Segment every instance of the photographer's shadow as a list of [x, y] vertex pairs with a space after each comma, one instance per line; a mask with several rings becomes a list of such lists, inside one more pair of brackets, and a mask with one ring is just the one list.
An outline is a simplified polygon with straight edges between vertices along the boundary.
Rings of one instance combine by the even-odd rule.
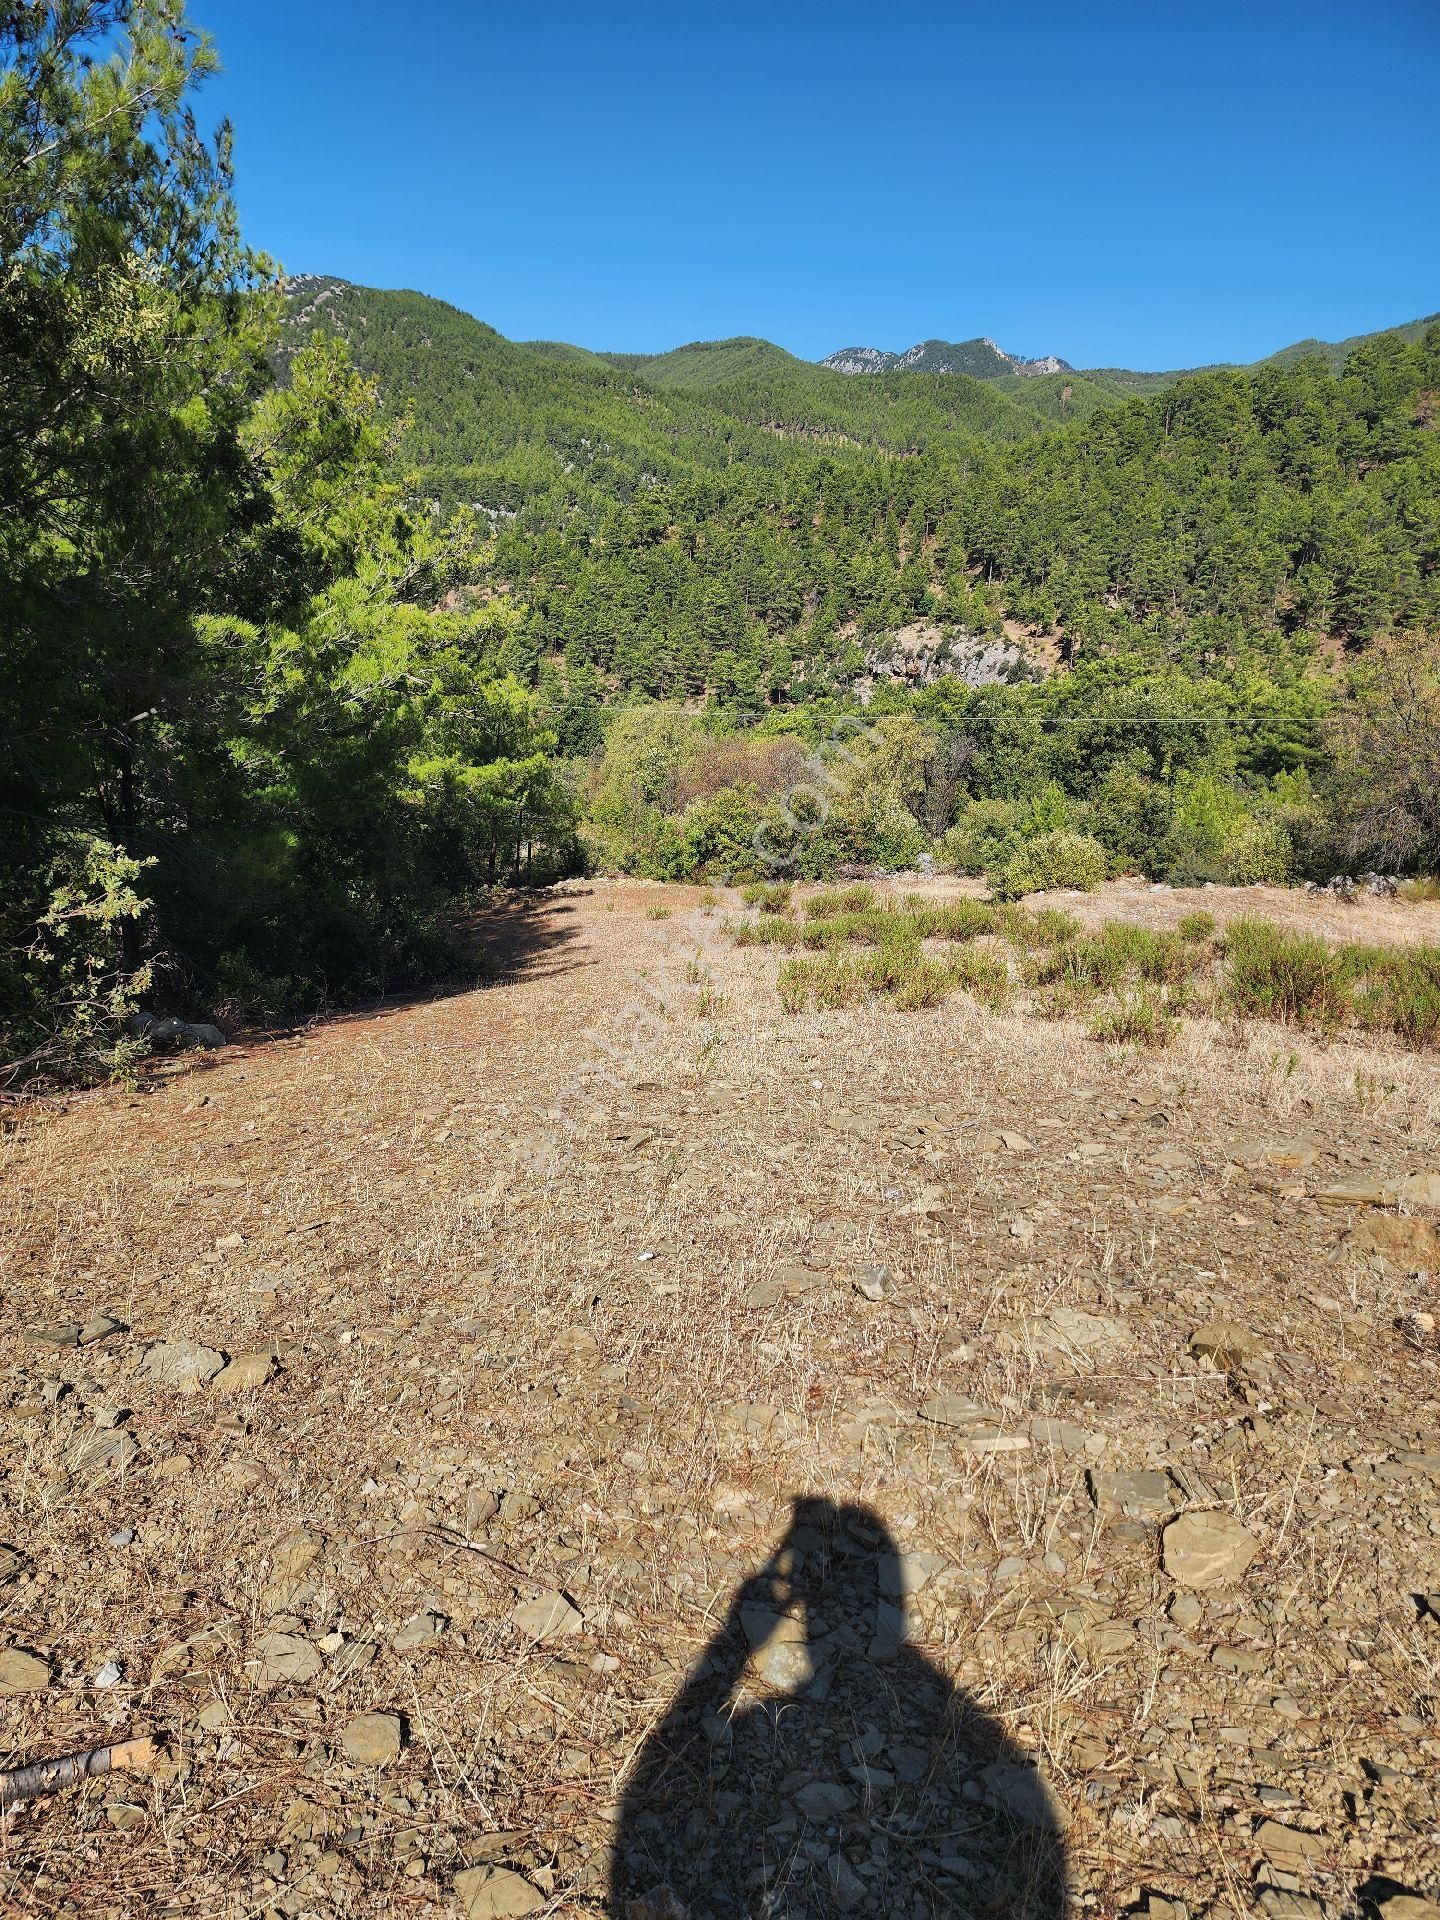
[[903, 1639], [899, 1553], [880, 1520], [866, 1509], [805, 1498], [796, 1502], [791, 1526], [764, 1570], [737, 1593], [726, 1620], [638, 1759], [625, 1791], [612, 1861], [607, 1911], [618, 1920], [811, 1920], [834, 1915], [882, 1915], [891, 1920], [1065, 1920], [1065, 1855], [1055, 1804], [1040, 1775], [1000, 1728]]

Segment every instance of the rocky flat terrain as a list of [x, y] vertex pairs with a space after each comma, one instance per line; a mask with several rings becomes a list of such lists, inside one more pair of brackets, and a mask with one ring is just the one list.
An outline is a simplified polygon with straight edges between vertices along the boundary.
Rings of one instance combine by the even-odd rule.
[[1440, 1091], [1432, 1055], [1196, 1020], [1159, 1053], [1098, 1045], [1078, 1026], [973, 1005], [783, 1015], [771, 955], [725, 938], [733, 897], [597, 881], [542, 894], [497, 918], [495, 975], [477, 988], [161, 1065], [142, 1085], [19, 1116], [0, 1149], [3, 1290], [0, 1680], [8, 1767], [153, 1734], [159, 1761], [16, 1803], [3, 1816], [0, 1911], [30, 1915], [803, 1915], [1098, 1916], [1424, 1919], [1440, 1913], [1440, 1235]]

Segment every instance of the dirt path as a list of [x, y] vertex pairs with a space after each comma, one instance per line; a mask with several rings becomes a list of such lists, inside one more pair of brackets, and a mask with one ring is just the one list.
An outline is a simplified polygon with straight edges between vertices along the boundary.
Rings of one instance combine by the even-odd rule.
[[294, 1040], [240, 1048], [26, 1123], [0, 1149], [5, 1374], [0, 1682], [9, 1765], [154, 1730], [169, 1754], [155, 1778], [108, 1778], [6, 1816], [0, 1911], [105, 1915], [601, 1913], [625, 1913], [1059, 1915], [1358, 1915], [1360, 1891], [1440, 1886], [1440, 1387], [1433, 1190], [1375, 1209], [1353, 1196], [1440, 1171], [1434, 1062], [1375, 1047], [1196, 1029], [1154, 1057], [1106, 1051], [1071, 1027], [973, 1007], [782, 1016], [769, 954], [733, 949], [698, 890], [595, 883], [544, 896], [505, 928], [506, 971], [473, 992], [336, 1020]]

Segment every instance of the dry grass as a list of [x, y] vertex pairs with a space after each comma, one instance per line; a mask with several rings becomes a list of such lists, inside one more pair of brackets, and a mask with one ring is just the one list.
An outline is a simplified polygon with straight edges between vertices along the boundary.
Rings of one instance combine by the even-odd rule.
[[[532, 910], [517, 970], [479, 991], [354, 1017], [25, 1118], [0, 1149], [8, 1452], [2, 1532], [30, 1569], [3, 1591], [5, 1637], [50, 1659], [56, 1684], [7, 1703], [6, 1742], [20, 1761], [150, 1727], [168, 1740], [171, 1771], [150, 1785], [98, 1781], [8, 1818], [3, 1893], [15, 1913], [261, 1915], [291, 1889], [291, 1912], [449, 1914], [454, 1870], [494, 1847], [567, 1913], [599, 1912], [619, 1781], [741, 1581], [766, 1560], [800, 1491], [866, 1503], [901, 1544], [944, 1561], [912, 1603], [914, 1632], [930, 1658], [1037, 1758], [1068, 1817], [1072, 1877], [1095, 1915], [1116, 1914], [1143, 1885], [1217, 1913], [1250, 1912], [1260, 1787], [1285, 1789], [1325, 1850], [1301, 1884], [1342, 1908], [1368, 1873], [1435, 1885], [1434, 1820], [1353, 1814], [1363, 1756], [1423, 1780], [1440, 1759], [1431, 1715], [1440, 1642], [1408, 1596], [1434, 1580], [1436, 1477], [1406, 1461], [1440, 1455], [1433, 1288], [1365, 1238], [1365, 1213], [1315, 1197], [1337, 1182], [1435, 1169], [1440, 1092], [1432, 1061], [1365, 1034], [1339, 1042], [1228, 1017], [1188, 1018], [1163, 1052], [1098, 1048], [1081, 1022], [984, 1007], [969, 993], [903, 1016], [877, 1001], [786, 1016], [775, 995], [777, 956], [724, 937], [736, 897], [632, 884], [559, 889]], [[1170, 1471], [1176, 1503], [1231, 1508], [1261, 1541], [1244, 1583], [1206, 1596], [1198, 1629], [1174, 1627], [1151, 1524], [1096, 1511], [1085, 1475], [1093, 1466]], [[279, 1353], [279, 1377], [240, 1398], [156, 1386], [140, 1362], [157, 1337]], [[1427, 903], [1316, 907], [1279, 902], [1294, 923], [1374, 941], [1436, 932]], [[1268, 1357], [1264, 1379], [1227, 1379], [1189, 1355], [1191, 1328], [1224, 1317], [1256, 1330]], [[336, 1742], [350, 1713], [379, 1708], [407, 1716], [406, 1754], [383, 1776], [350, 1766]], [[263, 1689], [246, 1663], [277, 1620], [325, 1652], [312, 1679]], [[1016, 1449], [977, 1455], [917, 1410], [941, 1389], [985, 1407]], [[574, 1638], [532, 1649], [508, 1620], [517, 1599], [554, 1586], [585, 1616]], [[76, 1469], [100, 1407], [127, 1407], [139, 1454], [124, 1472]], [[77, 1353], [27, 1345], [24, 1328], [110, 1310], [132, 1331]], [[1061, 1309], [1116, 1323], [1116, 1342], [1085, 1351], [1057, 1336]], [[1134, 924], [1164, 932], [1200, 898], [1137, 895]], [[445, 1622], [434, 1646], [396, 1652], [396, 1629], [424, 1610]], [[1063, 904], [1089, 927], [1127, 913], [1113, 890]], [[850, 1279], [885, 1263], [896, 1292], [872, 1304]], [[481, 1532], [476, 1489], [513, 1496]], [[1254, 1673], [1215, 1663], [1214, 1648], [1259, 1654]], [[1202, 897], [1223, 928], [1239, 908], [1216, 890]], [[91, 1684], [104, 1659], [123, 1667], [118, 1688]]]
[[1063, 910], [960, 898], [943, 901], [912, 891], [875, 898], [872, 887], [812, 890], [795, 903], [790, 885], [755, 885], [740, 896], [760, 913], [725, 925], [738, 946], [821, 952], [823, 959], [793, 958], [780, 969], [776, 988], [786, 1011], [849, 1007], [879, 995], [903, 1012], [935, 1007], [964, 986], [990, 1005], [1003, 1004], [1018, 981], [1031, 990], [1030, 1008], [1049, 1020], [1098, 1008], [1089, 1028], [1094, 1038], [1153, 1046], [1168, 1044], [1184, 1011], [1218, 1011], [1333, 1034], [1357, 1028], [1394, 1033], [1411, 1046], [1432, 1049], [1440, 1040], [1440, 946], [1330, 941], [1254, 915], [1231, 917], [1223, 932], [1214, 914], [1196, 909], [1181, 915], [1172, 930], [1116, 918], [1089, 932]]
[[[1351, 941], [1379, 945], [1440, 944], [1440, 901], [1427, 886], [1416, 886], [1413, 898], [1360, 895], [1351, 903], [1327, 894], [1273, 886], [1171, 888], [1131, 879], [1110, 882], [1090, 893], [1068, 892], [1029, 896], [1027, 906], [1057, 906], [1091, 930], [1116, 919], [1158, 930], [1176, 929], [1183, 916], [1202, 911], [1212, 914], [1222, 929], [1236, 918], [1259, 917], [1295, 932], [1313, 934], [1333, 942]], [[985, 898], [988, 891], [983, 880], [948, 877], [897, 882], [896, 890], [916, 891], [928, 899]]]

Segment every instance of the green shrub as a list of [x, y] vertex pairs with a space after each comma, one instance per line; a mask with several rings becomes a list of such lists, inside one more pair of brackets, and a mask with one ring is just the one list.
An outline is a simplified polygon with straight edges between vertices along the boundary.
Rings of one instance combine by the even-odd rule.
[[949, 963], [952, 977], [956, 984], [992, 1009], [998, 1009], [1008, 1002], [1012, 990], [1009, 970], [1003, 958], [998, 954], [966, 948], [951, 959]]
[[1006, 903], [997, 910], [998, 929], [1013, 946], [1026, 950], [1062, 944], [1076, 937], [1080, 930], [1080, 922], [1074, 916], [1060, 909], [1048, 907], [1026, 909], [1014, 903]]
[[1176, 933], [1154, 930], [1126, 923], [1113, 922], [1104, 929], [1102, 939], [1122, 956], [1126, 970], [1154, 983], [1177, 984], [1187, 978], [1197, 964], [1196, 957]]
[[1090, 793], [1084, 805], [1074, 808], [1072, 825], [1095, 836], [1106, 849], [1115, 867], [1148, 873], [1160, 870], [1161, 850], [1171, 826], [1173, 805], [1171, 790], [1128, 766], [1120, 762], [1109, 767]]
[[840, 913], [859, 911], [874, 905], [874, 890], [864, 882], [844, 887], [822, 889], [803, 902], [803, 911], [808, 919], [824, 919]]
[[1020, 848], [1023, 838], [1021, 827], [1023, 809], [1019, 804], [998, 800], [977, 800], [969, 803], [936, 845], [936, 853], [941, 866], [958, 873], [977, 875], [1002, 867]]
[[592, 821], [631, 836], [641, 829], [645, 816], [653, 811], [664, 811], [672, 800], [675, 778], [701, 736], [695, 719], [674, 703], [611, 710], [606, 718], [604, 754], [591, 771], [588, 812]]
[[788, 913], [792, 898], [792, 885], [788, 882], [773, 882], [757, 881], [746, 885], [742, 890], [742, 900], [746, 905], [758, 907], [762, 913], [775, 915]]
[[313, 1005], [313, 989], [308, 989], [308, 983], [290, 977], [264, 974], [244, 952], [226, 952], [219, 957], [215, 970], [215, 1017], [226, 1030], [281, 1022], [293, 1016], [309, 1002]]
[[956, 985], [953, 972], [944, 962], [932, 959], [916, 950], [908, 950], [909, 956], [903, 965], [892, 969], [886, 987], [898, 1009], [905, 1011], [920, 1010], [942, 1004]]
[[984, 902], [967, 900], [945, 904], [925, 911], [916, 917], [921, 923], [925, 937], [936, 937], [955, 943], [961, 943], [996, 932], [998, 921], [995, 907]]
[[1166, 1046], [1177, 1031], [1178, 1023], [1166, 1005], [1144, 990], [1099, 1013], [1090, 1025], [1090, 1037], [1103, 1042], [1158, 1047]]
[[1387, 1025], [1409, 1045], [1418, 1048], [1440, 1046], [1440, 972], [1433, 968], [1428, 973], [1417, 970], [1389, 983]]
[[1315, 936], [1295, 935], [1269, 922], [1250, 918], [1234, 921], [1225, 934], [1224, 948], [1228, 964], [1226, 995], [1231, 1005], [1243, 1015], [1329, 1030], [1340, 1027], [1353, 1015], [1354, 1008], [1345, 967], [1336, 951]]
[[733, 929], [733, 937], [736, 945], [741, 947], [780, 946], [792, 948], [801, 945], [807, 931], [783, 916], [772, 914], [756, 920], [740, 921]]
[[1246, 819], [1244, 800], [1235, 786], [1208, 773], [1183, 772], [1176, 776], [1169, 827], [1156, 852], [1156, 867], [1160, 875], [1180, 886], [1225, 879], [1224, 848]]
[[877, 945], [887, 940], [914, 937], [904, 917], [887, 908], [872, 907], [836, 914], [832, 919], [811, 921], [804, 927], [802, 938], [806, 946], [817, 950], [849, 945]]
[[155, 860], [133, 858], [120, 847], [91, 833], [60, 834], [43, 882], [46, 896], [28, 930], [29, 942], [10, 951], [0, 948], [0, 1090], [35, 1084], [129, 1079], [149, 1044], [127, 1032], [127, 1023], [153, 982], [150, 965], [128, 970], [119, 964], [122, 928], [140, 923], [152, 904], [136, 887]]
[[1363, 1026], [1395, 1032], [1410, 1046], [1422, 1048], [1440, 1045], [1440, 948], [1364, 949], [1349, 947], [1340, 949], [1341, 963], [1354, 971], [1362, 983], [1356, 998], [1356, 1013]]
[[[818, 950], [850, 944], [877, 945], [896, 942], [912, 944], [932, 937], [959, 944], [997, 930], [997, 911], [987, 903], [966, 901], [932, 906], [923, 903], [906, 909], [876, 904], [844, 911], [834, 910], [830, 917], [813, 919], [803, 928], [803, 944]], [[841, 897], [837, 894], [823, 897], [828, 906]]]
[[915, 818], [896, 797], [883, 792], [866, 794], [863, 804], [843, 804], [836, 809], [832, 825], [843, 849], [841, 863], [878, 868], [889, 873], [913, 867], [928, 843]]
[[1035, 957], [1028, 964], [1025, 975], [1033, 985], [1064, 987], [1074, 1000], [1118, 987], [1127, 979], [1170, 985], [1182, 983], [1194, 968], [1195, 958], [1174, 933], [1160, 932], [1122, 922], [1110, 922], [1100, 933], [1073, 939]]
[[1236, 824], [1226, 838], [1219, 856], [1219, 876], [1227, 884], [1239, 886], [1262, 882], [1279, 885], [1286, 884], [1293, 875], [1294, 851], [1289, 834], [1278, 820], [1247, 817]]
[[991, 887], [1000, 899], [1017, 899], [1026, 894], [1062, 888], [1092, 891], [1106, 879], [1108, 864], [1104, 848], [1093, 837], [1066, 830], [1056, 830], [1038, 835], [1024, 844], [1001, 869], [991, 875]]
[[922, 958], [920, 946], [912, 940], [895, 939], [876, 946], [856, 961], [857, 970], [867, 986], [879, 993], [893, 993], [911, 978]]
[[754, 796], [732, 788], [724, 788], [713, 794], [696, 800], [687, 807], [679, 822], [687, 871], [736, 880], [755, 874], [759, 861], [754, 841], [761, 814], [760, 806]]
[[1119, 950], [1099, 936], [1089, 936], [1042, 951], [1026, 963], [1023, 974], [1027, 984], [1042, 988], [1061, 988], [1071, 1002], [1078, 1005], [1100, 992], [1118, 986], [1126, 973], [1125, 959]]
[[591, 869], [604, 873], [622, 872], [649, 879], [670, 880], [687, 879], [692, 871], [680, 824], [655, 809], [638, 808], [623, 823], [593, 822], [582, 842]]
[[1061, 980], [1041, 988], [1034, 999], [1034, 1010], [1042, 1019], [1055, 1020], [1073, 1017], [1091, 1008], [1096, 1000], [1094, 989]]
[[915, 941], [890, 940], [857, 957], [829, 953], [815, 960], [793, 960], [782, 966], [776, 982], [782, 1005], [789, 1013], [809, 1008], [832, 1009], [853, 1005], [870, 996], [886, 997], [900, 1010], [913, 1011], [941, 1004], [958, 982], [952, 965], [925, 955]]
[[1177, 924], [1178, 936], [1185, 941], [1198, 944], [1206, 941], [1215, 933], [1217, 924], [1214, 915], [1205, 910], [1197, 910], [1183, 916]]
[[828, 956], [818, 960], [791, 960], [781, 967], [776, 981], [782, 1009], [792, 1013], [811, 1008], [831, 1010], [853, 1005], [863, 996], [864, 984], [853, 961], [841, 956]]

